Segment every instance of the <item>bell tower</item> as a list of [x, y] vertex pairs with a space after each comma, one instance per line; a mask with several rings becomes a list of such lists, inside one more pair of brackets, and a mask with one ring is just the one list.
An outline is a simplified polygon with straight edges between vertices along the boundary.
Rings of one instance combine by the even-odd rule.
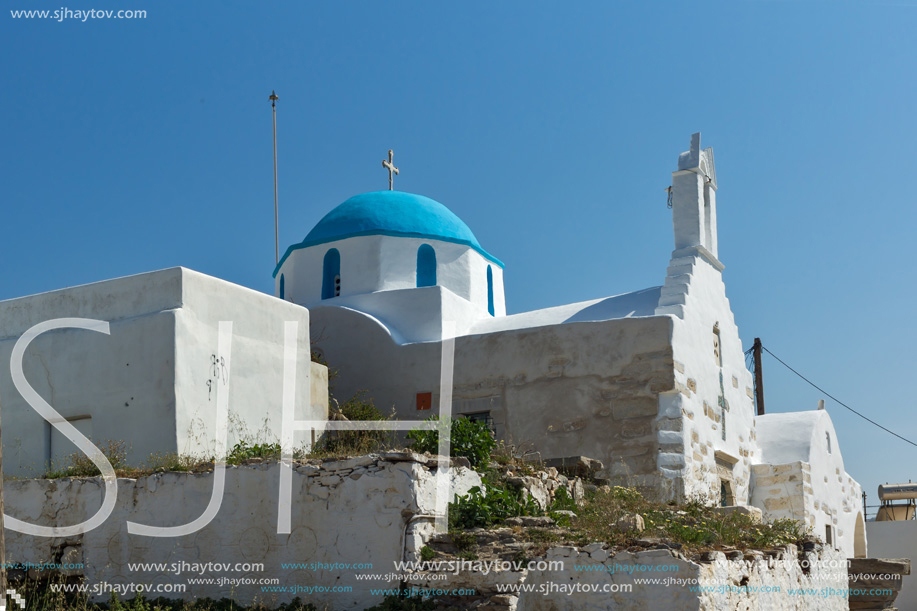
[[675, 247], [676, 254], [680, 251], [695, 250], [702, 256], [718, 263], [717, 231], [716, 224], [716, 201], [715, 196], [717, 188], [716, 175], [712, 148], [700, 149], [701, 133], [692, 134], [690, 150], [679, 155], [677, 171], [672, 174], [672, 201]]

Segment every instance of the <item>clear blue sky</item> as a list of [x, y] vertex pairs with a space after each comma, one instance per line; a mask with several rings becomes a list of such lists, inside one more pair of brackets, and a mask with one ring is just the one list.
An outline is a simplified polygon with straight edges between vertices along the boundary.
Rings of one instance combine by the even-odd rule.
[[[917, 2], [584, 2], [569, 6], [556, 2], [206, 2], [81, 0], [73, 9], [147, 9], [146, 20], [27, 20], [1, 14], [0, 189], [2, 208], [0, 299], [179, 265], [269, 292], [274, 260], [270, 90], [278, 90], [281, 249], [302, 239], [319, 218], [350, 195], [388, 187], [380, 161], [390, 147], [401, 170], [396, 188], [434, 197], [465, 219], [484, 247], [506, 263], [507, 309], [516, 312], [660, 285], [672, 247], [671, 222], [663, 191], [692, 131], [703, 131], [703, 145], [716, 148], [720, 252], [731, 302], [746, 348], [758, 335], [771, 350], [843, 400], [909, 438], [917, 438], [914, 391], [917, 285], [914, 268], [917, 59]], [[878, 430], [829, 401], [849, 472], [864, 485], [873, 503], [878, 482], [917, 479], [916, 449]], [[813, 409], [821, 395], [767, 358], [767, 405], [770, 411]], [[5, 8], [60, 9], [62, 4], [45, 0], [11, 0]]]

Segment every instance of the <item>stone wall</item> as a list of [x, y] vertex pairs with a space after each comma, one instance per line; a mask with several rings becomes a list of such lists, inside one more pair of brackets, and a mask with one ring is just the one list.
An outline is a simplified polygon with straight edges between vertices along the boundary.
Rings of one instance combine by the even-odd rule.
[[[753, 480], [753, 492], [751, 501], [753, 505], [762, 509], [765, 519], [769, 521], [784, 518], [794, 519], [809, 527], [815, 527], [815, 500], [813, 494], [810, 465], [802, 461], [781, 465], [760, 464], [752, 466]], [[825, 533], [814, 533], [820, 536]]]
[[[660, 414], [659, 396], [675, 389], [670, 317], [661, 316], [593, 322], [578, 322], [459, 337], [455, 339], [453, 414], [489, 412], [497, 438], [514, 445], [519, 453], [538, 452], [544, 459], [583, 455], [601, 460], [609, 471], [603, 476], [671, 496], [671, 479], [661, 477], [657, 467], [660, 445], [680, 426], [681, 410]], [[335, 381], [335, 394], [343, 398], [361, 389], [369, 389], [378, 407], [386, 411], [394, 407], [399, 419], [423, 419], [439, 410], [441, 344], [432, 342], [398, 345], [387, 329], [365, 314], [340, 308], [318, 307], [311, 311], [314, 336], [328, 363], [342, 372]], [[417, 393], [431, 393], [433, 410], [417, 410]]]
[[[447, 579], [434, 581], [436, 588], [471, 588], [478, 592], [477, 600], [488, 603], [488, 608], [521, 611], [556, 611], [560, 609], [602, 610], [613, 609], [641, 610], [674, 609], [681, 611], [719, 611], [725, 609], [740, 609], [744, 611], [848, 611], [846, 558], [833, 550], [818, 548], [802, 552], [792, 545], [782, 550], [749, 553], [733, 552], [729, 558], [723, 552], [709, 552], [701, 562], [688, 560], [678, 552], [662, 549], [633, 552], [608, 550], [599, 542], [583, 547], [558, 547], [549, 549], [543, 561], [556, 563], [552, 566], [535, 564], [520, 570], [498, 570], [487, 573], [453, 571]], [[515, 587], [518, 594], [507, 591]]]
[[[163, 594], [169, 598], [230, 597], [247, 605], [257, 598], [275, 604], [289, 601], [296, 596], [333, 609], [363, 609], [379, 602], [382, 596], [372, 596], [370, 588], [398, 587], [381, 579], [357, 580], [356, 574], [387, 574], [393, 571], [393, 562], [419, 549], [424, 534], [413, 527], [433, 521], [436, 462], [413, 453], [394, 453], [296, 465], [293, 476], [292, 533], [277, 535], [279, 466], [276, 462], [227, 468], [225, 492], [220, 510], [211, 523], [192, 535], [164, 538], [139, 536], [127, 533], [126, 521], [157, 526], [178, 526], [198, 518], [207, 506], [214, 480], [213, 474], [163, 473], [137, 479], [118, 479], [118, 502], [111, 516], [98, 528], [80, 536], [63, 539], [34, 537], [7, 531], [7, 561], [20, 563], [81, 562], [85, 568], [70, 574], [81, 574], [87, 584], [186, 584], [187, 592]], [[101, 478], [11, 481], [6, 484], [4, 494], [7, 514], [35, 524], [66, 526], [84, 521], [99, 508], [103, 487]], [[481, 482], [477, 473], [461, 467], [450, 469], [452, 490], [460, 495]], [[196, 563], [240, 563], [239, 570], [219, 571], [192, 568]], [[261, 578], [279, 579], [269, 587], [291, 589], [286, 592], [263, 592]], [[169, 563], [166, 569], [132, 567], [133, 563]], [[193, 584], [190, 578], [224, 578], [221, 583]], [[361, 570], [329, 566], [335, 564], [367, 563]], [[317, 586], [327, 589], [307, 593], [304, 589]], [[352, 589], [347, 592], [330, 592], [332, 587]], [[186, 566], [178, 575], [172, 566]], [[254, 580], [250, 583], [231, 582], [238, 579]], [[104, 592], [95, 599], [108, 599]]]

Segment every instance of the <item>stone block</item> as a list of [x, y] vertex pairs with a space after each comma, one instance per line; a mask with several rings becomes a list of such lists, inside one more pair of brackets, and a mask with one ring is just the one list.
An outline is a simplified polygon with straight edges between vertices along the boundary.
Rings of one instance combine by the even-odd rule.
[[642, 516], [638, 514], [629, 514], [620, 518], [614, 523], [614, 527], [619, 530], [626, 532], [643, 532], [645, 529], [645, 522]]
[[736, 513], [748, 516], [753, 521], [757, 523], [763, 523], [763, 513], [760, 508], [752, 506], [740, 505], [734, 506], [716, 507], [713, 512], [724, 515], [728, 515]]
[[656, 397], [631, 397], [627, 398], [619, 398], [613, 402], [612, 408], [613, 416], [616, 420], [622, 420], [652, 416], [656, 416], [658, 412], [658, 401]]
[[553, 468], [558, 472], [571, 477], [579, 477], [590, 478], [594, 477], [596, 473], [604, 469], [604, 465], [601, 461], [583, 456], [571, 456], [573, 457], [554, 458], [545, 460], [543, 464], [547, 468]]

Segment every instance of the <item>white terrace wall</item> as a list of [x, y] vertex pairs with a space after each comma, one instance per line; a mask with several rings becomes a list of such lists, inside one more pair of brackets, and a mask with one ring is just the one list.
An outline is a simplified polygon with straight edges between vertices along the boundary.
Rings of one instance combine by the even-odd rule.
[[[517, 611], [556, 611], [560, 609], [649, 611], [668, 609], [683, 611], [720, 611], [729, 609], [747, 611], [848, 611], [848, 584], [846, 558], [834, 550], [818, 549], [800, 554], [794, 545], [769, 555], [756, 552], [731, 560], [721, 552], [713, 552], [708, 562], [694, 562], [665, 549], [633, 552], [606, 550], [601, 542], [581, 547], [556, 547], [548, 550], [545, 561], [555, 564], [520, 570], [496, 570], [487, 574], [460, 572], [432, 582], [437, 588], [472, 589], [478, 592], [478, 599], [488, 599], [498, 608], [511, 608], [514, 603]], [[517, 587], [518, 595], [507, 595], [508, 587]]]
[[[380, 580], [358, 581], [356, 574], [391, 574], [394, 570], [393, 562], [417, 550], [419, 542], [409, 533], [435, 513], [435, 462], [414, 454], [403, 454], [387, 460], [374, 455], [294, 468], [291, 534], [277, 534], [279, 467], [277, 463], [227, 468], [225, 492], [220, 509], [213, 521], [195, 534], [172, 538], [144, 537], [127, 533], [126, 521], [155, 526], [175, 526], [191, 522], [202, 514], [211, 496], [214, 474], [164, 473], [138, 479], [118, 479], [118, 502], [111, 516], [101, 526], [81, 536], [59, 539], [29, 536], [7, 530], [7, 561], [38, 563], [53, 562], [84, 563], [82, 574], [87, 584], [187, 584], [187, 592], [164, 594], [167, 598], [231, 598], [247, 606], [257, 599], [275, 605], [298, 596], [323, 608], [360, 610], [378, 603], [382, 597], [370, 594], [370, 588], [395, 588], [399, 585]], [[101, 478], [9, 481], [3, 490], [8, 515], [43, 526], [76, 524], [89, 518], [100, 505], [103, 488]], [[209, 571], [176, 570], [132, 569], [128, 563], [183, 563], [263, 564], [263, 570]], [[458, 495], [481, 483], [478, 474], [465, 468], [450, 468], [451, 489]], [[272, 587], [290, 588], [289, 592], [264, 593], [259, 579], [279, 579]], [[329, 567], [335, 563], [372, 565], [360, 570]], [[189, 584], [189, 578], [216, 578], [213, 584]], [[282, 563], [299, 563], [302, 568], [284, 567]], [[347, 592], [331, 591], [332, 587], [352, 589]], [[232, 580], [253, 580], [245, 585]], [[316, 585], [326, 589], [309, 592]]]
[[[10, 357], [17, 339], [34, 325], [57, 318], [78, 317], [110, 322], [110, 335], [76, 328], [50, 331], [36, 338], [24, 355], [23, 364], [26, 381], [65, 418], [91, 439], [127, 442], [132, 463], [142, 462], [152, 453], [214, 454], [216, 392], [229, 390], [230, 445], [239, 439], [279, 440], [284, 321], [299, 323], [296, 418], [324, 420], [327, 414], [327, 369], [310, 361], [309, 313], [306, 309], [258, 292], [182, 268], [169, 269], [0, 302], [0, 396], [3, 402], [3, 431], [4, 469], [7, 474], [34, 476], [44, 472], [50, 459], [56, 461], [76, 451], [75, 446], [35, 412], [15, 388], [10, 375]], [[233, 321], [231, 372], [217, 349], [219, 321]], [[305, 393], [310, 374], [313, 379], [311, 397]], [[299, 440], [310, 442], [308, 433]]]

